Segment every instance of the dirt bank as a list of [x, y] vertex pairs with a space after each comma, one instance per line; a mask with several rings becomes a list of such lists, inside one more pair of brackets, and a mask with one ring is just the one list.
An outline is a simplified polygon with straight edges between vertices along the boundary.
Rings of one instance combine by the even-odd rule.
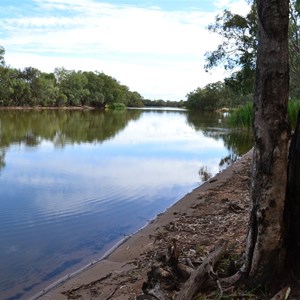
[[135, 299], [135, 296], [141, 294], [141, 287], [147, 277], [147, 273], [155, 262], [158, 256], [165, 252], [167, 247], [175, 237], [183, 255], [188, 257], [193, 255], [204, 256], [213, 248], [217, 241], [223, 238], [229, 241], [232, 253], [239, 253], [244, 250], [247, 226], [248, 210], [250, 198], [249, 193], [250, 174], [252, 158], [252, 152], [250, 151], [230, 167], [187, 195], [164, 213], [160, 215], [151, 223], [126, 241], [103, 260], [80, 272], [75, 276], [40, 294], [38, 299], [99, 299], [103, 300], [110, 299], [124, 300]]

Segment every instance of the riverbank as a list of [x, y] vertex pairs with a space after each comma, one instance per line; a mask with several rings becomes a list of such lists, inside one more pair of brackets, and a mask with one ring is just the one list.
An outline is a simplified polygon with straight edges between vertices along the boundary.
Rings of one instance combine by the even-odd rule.
[[0, 106], [0, 110], [92, 110], [96, 109], [96, 108], [89, 106]]
[[247, 227], [248, 211], [250, 199], [249, 190], [252, 156], [251, 150], [230, 167], [191, 192], [137, 233], [128, 239], [102, 260], [79, 272], [74, 276], [65, 279], [37, 295], [32, 299], [54, 299], [58, 300], [73, 299], [112, 299], [123, 300], [133, 299], [142, 292], [142, 284], [147, 278], [147, 273], [156, 262], [158, 257], [164, 253], [174, 238], [178, 241], [178, 246], [184, 256], [196, 256], [200, 259], [210, 252], [216, 243], [222, 238], [228, 240], [231, 253], [239, 255], [244, 250]]

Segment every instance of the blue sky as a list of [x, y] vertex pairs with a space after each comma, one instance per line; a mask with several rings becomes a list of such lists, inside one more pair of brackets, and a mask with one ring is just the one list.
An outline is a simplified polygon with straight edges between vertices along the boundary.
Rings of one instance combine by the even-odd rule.
[[203, 70], [204, 60], [204, 53], [209, 50], [214, 50], [221, 39], [207, 31], [207, 25], [214, 22], [215, 16], [223, 10], [228, 9], [240, 13], [246, 13], [248, 7], [245, 0], [129, 0], [122, 1], [116, 0], [101, 1], [95, 0], [2, 0], [0, 4], [0, 45], [6, 49], [5, 62], [12, 67], [21, 68], [31, 66], [47, 72], [52, 72], [57, 67], [64, 67], [70, 70], [80, 70], [101, 71], [115, 78], [123, 84], [127, 85], [132, 91], [137, 91], [146, 98], [153, 99], [176, 100], [185, 99], [186, 94], [197, 88], [224, 78], [224, 74], [222, 68], [217, 68], [208, 73]]

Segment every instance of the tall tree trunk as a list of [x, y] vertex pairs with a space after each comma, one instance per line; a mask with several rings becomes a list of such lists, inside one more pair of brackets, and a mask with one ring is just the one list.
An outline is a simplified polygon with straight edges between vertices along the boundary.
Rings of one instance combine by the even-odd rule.
[[300, 112], [299, 110], [295, 131], [291, 140], [289, 155], [288, 175], [288, 179], [286, 197], [286, 203], [284, 215], [285, 227], [285, 239], [284, 243], [286, 247], [286, 266], [291, 273], [299, 279], [300, 277], [300, 259], [299, 255], [300, 251], [300, 186]]
[[265, 284], [277, 274], [284, 264], [285, 256], [282, 250], [284, 231], [283, 217], [286, 189], [289, 130], [287, 114], [289, 87], [288, 42], [289, 0], [257, 0], [257, 5], [259, 24], [259, 41], [256, 71], [256, 83], [254, 101], [254, 121], [253, 125], [255, 142], [253, 163], [251, 207], [250, 216], [250, 227], [247, 240], [246, 251], [246, 260], [242, 270], [245, 275], [246, 281], [252, 285]]

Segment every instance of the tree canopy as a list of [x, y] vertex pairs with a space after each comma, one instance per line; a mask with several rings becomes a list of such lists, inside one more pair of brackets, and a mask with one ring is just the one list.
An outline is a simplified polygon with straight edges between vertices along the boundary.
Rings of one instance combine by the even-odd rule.
[[5, 51], [3, 47], [0, 47], [0, 106], [7, 106], [90, 106], [100, 108], [116, 103], [122, 103], [127, 106], [134, 106], [136, 107], [143, 106], [142, 97], [137, 91], [130, 91], [128, 87], [120, 83], [114, 78], [101, 72], [95, 72], [68, 70], [64, 68], [56, 68], [53, 73], [46, 73], [32, 67], [27, 67], [23, 69], [18, 69], [5, 66], [4, 57]]
[[221, 36], [222, 36], [222, 43], [218, 45], [217, 50], [205, 53], [206, 61], [205, 69], [208, 70], [219, 65], [223, 65], [226, 70], [232, 71], [231, 75], [225, 79], [225, 84], [240, 96], [244, 96], [252, 93], [253, 91], [255, 68], [257, 48], [257, 14], [255, 4], [253, 3], [250, 8], [250, 10], [246, 16], [238, 15], [226, 10], [220, 15], [216, 15], [215, 23], [208, 26], [208, 30]]
[[[256, 59], [258, 46], [258, 17], [255, 1], [250, 1], [250, 7], [249, 12], [245, 15], [235, 14], [228, 10], [225, 10], [215, 18], [215, 23], [209, 25], [208, 30], [222, 37], [222, 41], [214, 51], [209, 51], [205, 53], [206, 63], [204, 67], [207, 71], [217, 66], [222, 66], [231, 74], [225, 78], [218, 96], [214, 92], [214, 96], [209, 99], [202, 96], [211, 90], [211, 84], [202, 88], [198, 88], [187, 95], [187, 102], [188, 107], [196, 109], [203, 109], [203, 102], [212, 102], [206, 103], [205, 108], [212, 107], [218, 103], [219, 106], [235, 107], [248, 101], [252, 101], [254, 88], [255, 78]], [[290, 74], [290, 99], [300, 99], [300, 0], [291, 0], [289, 10], [289, 52]], [[219, 85], [221, 83], [214, 83]]]

